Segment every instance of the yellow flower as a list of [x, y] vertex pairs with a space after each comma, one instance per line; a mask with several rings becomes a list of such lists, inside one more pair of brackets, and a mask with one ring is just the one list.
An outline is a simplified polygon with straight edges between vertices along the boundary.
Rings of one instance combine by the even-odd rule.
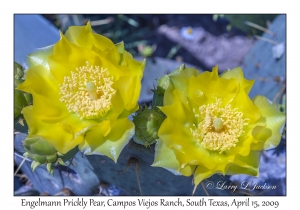
[[279, 144], [283, 127], [285, 123], [285, 115], [278, 110], [268, 99], [260, 95], [251, 100], [248, 95], [254, 81], [245, 79], [241, 68], [237, 68], [227, 71], [218, 77], [218, 69], [216, 65], [211, 72], [207, 72], [201, 73], [194, 69], [188, 68], [181, 71], [177, 74], [164, 77], [165, 84], [168, 84], [164, 97], [164, 106], [159, 107], [167, 117], [162, 124], [158, 132], [159, 140], [156, 146], [156, 153], [153, 166], [163, 167], [177, 174], [188, 176], [194, 174], [194, 182], [196, 186], [203, 180], [211, 176], [216, 173], [220, 173], [224, 175], [241, 174], [246, 174], [254, 176], [258, 176], [259, 169], [260, 151], [274, 148]]
[[100, 154], [108, 156], [116, 162], [121, 151], [134, 134], [134, 125], [127, 117], [138, 109], [137, 102], [140, 94], [142, 77], [145, 63], [134, 60], [131, 54], [124, 50], [123, 42], [115, 44], [106, 37], [93, 33], [89, 23], [85, 26], [71, 26], [55, 45], [43, 48], [30, 55], [28, 62], [30, 67], [27, 73], [25, 82], [18, 86], [19, 90], [31, 93], [33, 97], [33, 106], [27, 106], [22, 110], [29, 127], [29, 136], [40, 136], [53, 146], [58, 152], [65, 154], [76, 146], [86, 154]]

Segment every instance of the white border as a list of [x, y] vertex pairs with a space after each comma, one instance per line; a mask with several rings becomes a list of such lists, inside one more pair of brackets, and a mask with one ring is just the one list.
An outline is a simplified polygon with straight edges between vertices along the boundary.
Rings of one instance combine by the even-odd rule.
[[[287, 196], [279, 197], [251, 197], [251, 200], [276, 200], [280, 202], [279, 209], [296, 206], [299, 199], [298, 197], [299, 181], [297, 180], [299, 169], [299, 144], [300, 140], [297, 132], [299, 122], [294, 119], [298, 119], [300, 106], [299, 99], [299, 81], [300, 77], [299, 72], [299, 43], [299, 16], [298, 5], [290, 1], [273, 1], [269, 0], [261, 1], [256, 0], [248, 1], [224, 1], [220, 0], [208, 1], [163, 1], [159, 0], [145, 1], [57, 1], [37, 1], [27, 0], [25, 1], [9, 1], [1, 4], [1, 30], [0, 35], [1, 49], [0, 54], [1, 70], [0, 83], [2, 99], [2, 105], [0, 109], [1, 123], [1, 167], [2, 165], [0, 184], [1, 182], [1, 198], [0, 205], [6, 209], [20, 209], [21, 205], [21, 197], [13, 197], [13, 169], [11, 160], [13, 147], [13, 120], [12, 116], [13, 106], [12, 72], [13, 64], [13, 14], [18, 13], [150, 13], [148, 14], [157, 13], [163, 14], [168, 13], [193, 13], [197, 14], [204, 13], [208, 14], [213, 13], [287, 13], [287, 131]], [[141, 197], [114, 197], [113, 200], [135, 200]], [[232, 201], [233, 197], [212, 197], [210, 198], [223, 200]], [[65, 199], [60, 197], [42, 197], [46, 200], [60, 200]], [[160, 197], [145, 197], [145, 199], [157, 200]], [[40, 197], [25, 197], [29, 200], [36, 200]], [[136, 206], [126, 209], [147, 209]], [[177, 207], [164, 207], [163, 209], [172, 209]], [[215, 209], [220, 207], [207, 207], [207, 209]], [[94, 198], [96, 197], [84, 197], [84, 199]], [[185, 200], [190, 197], [180, 197]], [[55, 207], [58, 209], [62, 209], [66, 207]], [[101, 197], [96, 199], [110, 199]], [[120, 207], [115, 207], [111, 209], [120, 209]], [[240, 207], [239, 209], [250, 209], [248, 208]], [[193, 197], [193, 199], [197, 199], [201, 197]], [[166, 197], [172, 199], [176, 197]], [[273, 209], [271, 207], [263, 209]]]

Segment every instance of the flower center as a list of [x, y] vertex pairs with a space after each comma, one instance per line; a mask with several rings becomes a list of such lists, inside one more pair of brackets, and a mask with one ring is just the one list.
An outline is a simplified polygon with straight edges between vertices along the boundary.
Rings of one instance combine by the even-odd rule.
[[194, 33], [193, 32], [193, 29], [190, 27], [187, 28], [187, 33], [190, 34]]
[[112, 105], [111, 102], [112, 97], [116, 92], [112, 87], [113, 82], [113, 78], [109, 76], [109, 72], [105, 69], [101, 68], [98, 66], [92, 66], [86, 61], [86, 65], [78, 68], [77, 67], [75, 71], [71, 71], [71, 76], [65, 76], [64, 81], [60, 86], [61, 101], [65, 103], [70, 113], [71, 112], [76, 112], [81, 118], [90, 119], [94, 119], [100, 117], [104, 115], [110, 110]]
[[243, 127], [246, 123], [247, 119], [243, 117], [243, 113], [238, 111], [237, 109], [233, 109], [229, 103], [225, 107], [221, 107], [222, 102], [219, 98], [216, 103], [205, 105], [199, 107], [199, 114], [195, 114], [198, 121], [197, 125], [194, 124], [191, 130], [192, 134], [197, 141], [206, 149], [214, 151], [218, 151], [221, 153], [235, 146], [243, 132]]

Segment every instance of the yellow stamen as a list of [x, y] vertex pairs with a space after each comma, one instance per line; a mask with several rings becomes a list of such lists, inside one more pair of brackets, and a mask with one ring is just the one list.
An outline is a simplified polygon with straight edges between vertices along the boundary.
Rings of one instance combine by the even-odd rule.
[[61, 101], [65, 103], [67, 107], [70, 112], [76, 112], [81, 118], [92, 119], [100, 117], [107, 113], [112, 107], [111, 100], [116, 91], [112, 88], [113, 80], [110, 76], [108, 71], [98, 66], [92, 66], [86, 61], [86, 65], [75, 69], [77, 71], [71, 71], [71, 76], [65, 76], [63, 84], [60, 85], [60, 89]]
[[192, 134], [197, 141], [206, 149], [214, 151], [218, 151], [221, 153], [234, 147], [235, 147], [239, 140], [239, 138], [243, 132], [243, 127], [248, 124], [246, 123], [247, 119], [243, 117], [243, 113], [238, 111], [237, 109], [233, 109], [229, 103], [225, 107], [221, 107], [222, 103], [221, 99], [218, 99], [216, 103], [205, 105], [199, 107], [199, 113], [194, 113], [198, 121], [197, 125], [194, 124], [191, 130]]

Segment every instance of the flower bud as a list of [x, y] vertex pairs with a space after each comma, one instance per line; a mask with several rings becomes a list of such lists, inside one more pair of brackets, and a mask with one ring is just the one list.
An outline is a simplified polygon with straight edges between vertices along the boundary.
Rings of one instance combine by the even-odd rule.
[[152, 109], [144, 108], [144, 109], [137, 112], [136, 116], [134, 116], [133, 121], [135, 125], [135, 134], [133, 138], [134, 141], [139, 144], [145, 145], [146, 147], [154, 143], [155, 143], [158, 138], [158, 134], [157, 133], [160, 126], [165, 118], [164, 114], [157, 109]]
[[14, 89], [14, 118], [18, 117], [20, 115], [22, 110], [24, 106], [28, 105], [26, 100], [22, 91]]
[[139, 44], [138, 46], [138, 50], [142, 56], [148, 58], [146, 57], [151, 57], [156, 49], [157, 46], [156, 45], [148, 46], [147, 46], [143, 44]]
[[[14, 118], [18, 117], [20, 115], [23, 108], [24, 107], [30, 105], [32, 102], [32, 98], [31, 94], [27, 93], [24, 92], [20, 90], [14, 89]], [[25, 81], [22, 79], [24, 75], [24, 68], [19, 64], [15, 62], [14, 63], [14, 86], [15, 88], [19, 85]]]
[[50, 144], [41, 137], [39, 136], [30, 136], [32, 137], [28, 137], [23, 141], [24, 147], [26, 151], [23, 156], [31, 158], [33, 161], [31, 165], [33, 172], [39, 165], [43, 164], [47, 164], [47, 169], [53, 176], [53, 170], [52, 165], [53, 163], [57, 164], [58, 163], [62, 165], [65, 165], [61, 158], [62, 154], [61, 154]]
[[19, 79], [23, 78], [24, 74], [24, 68], [19, 64], [15, 62], [14, 63], [14, 75], [15, 79]]
[[16, 89], [14, 89], [14, 118], [18, 117], [21, 113], [23, 108], [26, 106], [30, 105], [32, 102], [32, 98], [31, 94], [27, 93], [24, 92]]

